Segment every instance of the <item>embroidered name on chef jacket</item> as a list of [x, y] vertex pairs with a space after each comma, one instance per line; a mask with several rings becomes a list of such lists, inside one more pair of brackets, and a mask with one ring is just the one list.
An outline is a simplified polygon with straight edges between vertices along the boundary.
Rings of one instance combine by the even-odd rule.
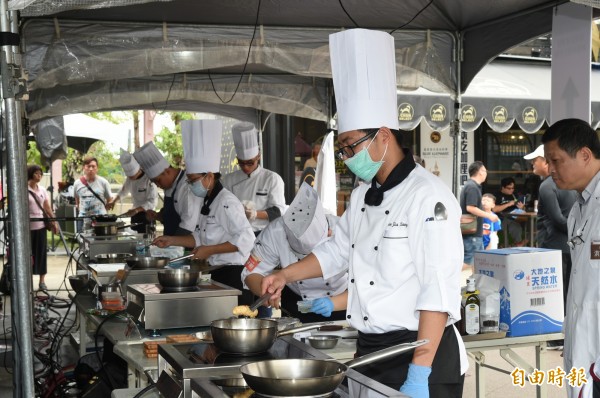
[[383, 238], [390, 239], [404, 239], [408, 238], [408, 226], [405, 222], [397, 221], [389, 222], [384, 232]]
[[138, 188], [137, 192], [145, 192], [148, 190], [145, 188]]
[[258, 190], [256, 193], [257, 196], [266, 196], [268, 195], [268, 191], [266, 190]]

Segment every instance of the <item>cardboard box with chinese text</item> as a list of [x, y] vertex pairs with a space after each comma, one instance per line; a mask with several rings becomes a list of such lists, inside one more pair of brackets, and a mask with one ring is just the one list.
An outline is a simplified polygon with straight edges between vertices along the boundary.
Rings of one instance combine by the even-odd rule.
[[501, 281], [500, 292], [500, 330], [507, 331], [507, 336], [512, 337], [560, 332], [564, 318], [562, 267], [562, 260], [561, 251], [547, 249], [522, 247], [483, 251], [476, 252], [474, 261], [476, 273], [484, 274], [497, 279]]

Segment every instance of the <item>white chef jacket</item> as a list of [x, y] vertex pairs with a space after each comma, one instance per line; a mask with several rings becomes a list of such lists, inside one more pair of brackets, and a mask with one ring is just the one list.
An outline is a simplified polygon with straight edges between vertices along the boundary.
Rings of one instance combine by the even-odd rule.
[[118, 195], [120, 198], [124, 198], [129, 192], [132, 197], [132, 208], [142, 207], [145, 210], [154, 210], [158, 201], [158, 193], [156, 185], [152, 183], [145, 173], [141, 177], [135, 180], [127, 177]]
[[229, 242], [237, 247], [238, 251], [231, 253], [216, 254], [207, 258], [210, 265], [220, 265], [224, 264], [243, 265], [246, 261], [254, 244], [255, 236], [245, 214], [243, 206], [239, 200], [232, 193], [225, 189], [222, 189], [210, 205], [210, 211], [208, 215], [202, 215], [199, 211], [199, 217], [198, 222], [199, 228], [193, 232], [196, 247], [204, 245], [214, 245]]
[[[270, 275], [277, 266], [285, 268], [290, 265], [299, 261], [299, 257], [292, 251], [287, 240], [284, 225], [283, 218], [280, 217], [272, 222], [260, 233], [255, 242], [251, 254], [253, 258], [252, 264], [247, 264], [242, 271], [241, 277], [244, 288], [248, 289], [245, 280], [248, 275], [253, 274], [259, 274], [263, 276]], [[320, 278], [313, 278], [286, 284], [289, 288], [304, 299], [309, 300], [324, 297], [332, 297], [341, 294], [346, 290], [347, 286], [348, 275], [346, 271], [343, 271], [327, 279]], [[254, 262], [259, 262], [252, 270], [248, 269], [253, 266]]]
[[[196, 196], [191, 192], [186, 181], [186, 177], [183, 176], [177, 185], [174, 201], [175, 210], [181, 219], [179, 226], [181, 228], [193, 232], [198, 226], [198, 220], [203, 202], [204, 199]], [[178, 178], [181, 173], [185, 173], [185, 169], [180, 171], [176, 178], [172, 187], [165, 190], [164, 191], [165, 196], [170, 197], [173, 195], [173, 191]]]
[[[263, 168], [259, 165], [256, 170], [248, 176], [242, 170], [238, 170], [224, 176], [222, 180], [223, 186], [235, 195], [241, 201], [245, 200], [255, 202], [255, 210], [264, 210], [275, 206], [280, 209], [281, 215], [285, 212], [286, 207], [284, 193], [284, 183], [281, 177], [277, 173]], [[262, 231], [269, 223], [269, 219], [255, 219], [250, 222], [254, 231]]]
[[[337, 225], [333, 237], [313, 250], [321, 266], [324, 278], [329, 278], [345, 270], [349, 269], [348, 300], [348, 323], [363, 333], [381, 333], [405, 329], [417, 331], [420, 310], [448, 313], [447, 326], [460, 320], [460, 278], [463, 261], [463, 244], [459, 226], [461, 210], [456, 198], [440, 179], [421, 167], [415, 167], [402, 183], [385, 192], [383, 202], [378, 206], [369, 206], [364, 203], [364, 197], [371, 184], [362, 184], [353, 191], [349, 206]], [[467, 370], [468, 362], [462, 340], [455, 329], [461, 356], [461, 374]], [[438, 202], [444, 205], [447, 215], [446, 220], [436, 220], [434, 210]]]
[[[572, 367], [579, 368], [583, 367], [587, 374], [590, 366], [600, 354], [600, 314], [598, 310], [600, 303], [600, 260], [591, 260], [592, 250], [591, 246], [592, 242], [600, 242], [600, 172], [590, 182], [575, 203], [568, 217], [568, 226], [569, 240], [578, 234], [584, 242], [571, 249], [572, 266], [567, 298], [565, 321], [563, 327], [565, 335], [563, 355], [564, 359], [565, 371], [569, 372]], [[567, 385], [568, 397], [577, 397], [580, 389]], [[587, 378], [591, 382], [589, 374]]]

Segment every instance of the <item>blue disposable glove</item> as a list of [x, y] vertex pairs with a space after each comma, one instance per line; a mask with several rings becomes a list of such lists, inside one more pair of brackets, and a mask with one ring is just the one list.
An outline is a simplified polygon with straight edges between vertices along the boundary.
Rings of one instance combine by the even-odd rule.
[[332, 300], [327, 297], [323, 297], [325, 298], [321, 298], [313, 300], [312, 305], [310, 311], [316, 313], [325, 317], [330, 317], [334, 307]]
[[410, 362], [407, 378], [399, 391], [413, 398], [429, 398], [428, 378], [431, 373], [431, 367], [417, 365]]

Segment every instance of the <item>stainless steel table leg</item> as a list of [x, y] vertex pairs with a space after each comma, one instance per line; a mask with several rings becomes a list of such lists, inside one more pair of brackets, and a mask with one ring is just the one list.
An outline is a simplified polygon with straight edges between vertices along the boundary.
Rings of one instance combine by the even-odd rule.
[[[539, 370], [545, 369], [545, 354], [547, 342], [542, 342], [535, 347], [536, 355], [536, 368]], [[547, 383], [545, 382], [540, 385], [536, 386], [536, 398], [547, 398]]]
[[476, 384], [476, 398], [485, 398], [485, 379], [484, 368], [483, 364], [485, 363], [485, 355], [481, 352], [477, 352], [473, 354], [475, 358]]
[[87, 322], [84, 311], [79, 310], [79, 352], [80, 358], [87, 354]]

